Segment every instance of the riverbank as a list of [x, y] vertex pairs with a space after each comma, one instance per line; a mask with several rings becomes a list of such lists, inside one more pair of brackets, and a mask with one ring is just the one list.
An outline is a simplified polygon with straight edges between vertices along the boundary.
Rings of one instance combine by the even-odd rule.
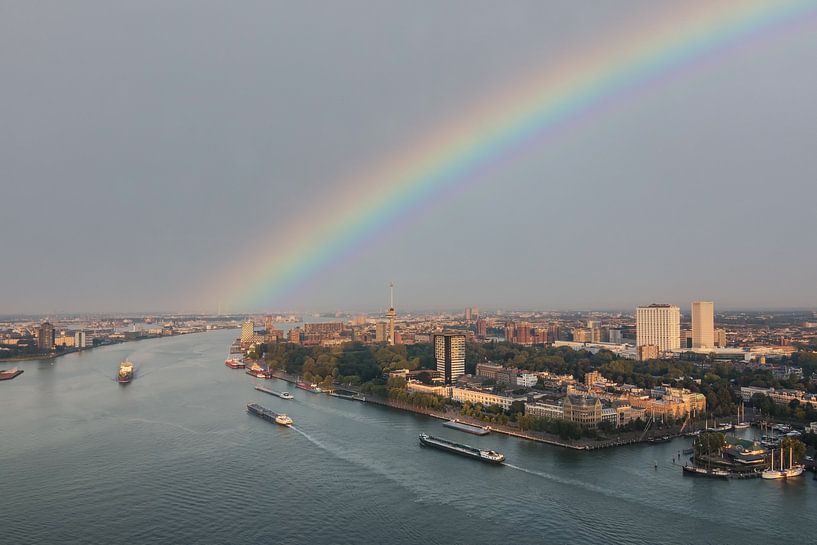
[[[564, 439], [558, 436], [543, 432], [527, 431], [510, 426], [493, 423], [489, 425], [478, 419], [463, 415], [456, 410], [439, 411], [420, 407], [367, 393], [365, 397], [365, 402], [393, 409], [425, 416], [441, 420], [452, 420], [457, 419], [464, 423], [489, 429], [494, 432], [518, 438], [568, 449], [587, 451], [637, 444], [651, 444], [656, 442], [643, 431], [623, 433], [617, 437], [601, 439], [585, 438], [574, 440]], [[295, 384], [301, 380], [299, 377], [279, 371], [271, 371], [270, 377]], [[661, 430], [661, 438], [674, 438], [684, 436], [680, 431], [671, 431]], [[359, 394], [360, 390], [358, 386], [348, 384], [337, 387]]]

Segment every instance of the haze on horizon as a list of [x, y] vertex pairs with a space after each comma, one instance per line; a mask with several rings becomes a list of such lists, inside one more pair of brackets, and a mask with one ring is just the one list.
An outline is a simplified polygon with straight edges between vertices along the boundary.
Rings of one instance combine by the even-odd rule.
[[[0, 6], [0, 130], [2, 266], [0, 270], [0, 314], [98, 311], [217, 310], [220, 296], [195, 290], [230, 268], [242, 268], [247, 250], [271, 254], [297, 219], [320, 207], [339, 181], [420, 138], [447, 117], [606, 35], [662, 13], [661, 5], [644, 0], [578, 2], [349, 2], [319, 6], [283, 2], [151, 1], [111, 2], [82, 0], [71, 2], [4, 1]], [[353, 255], [332, 264], [284, 300], [258, 306], [272, 310], [378, 309], [386, 305], [388, 281], [397, 283], [399, 308], [628, 309], [647, 302], [672, 302], [687, 311], [690, 300], [714, 300], [717, 308], [817, 308], [814, 204], [817, 199], [817, 107], [817, 32], [806, 26], [745, 43], [658, 83], [615, 109], [537, 146], [463, 191], [428, 204], [409, 222], [388, 230]]]

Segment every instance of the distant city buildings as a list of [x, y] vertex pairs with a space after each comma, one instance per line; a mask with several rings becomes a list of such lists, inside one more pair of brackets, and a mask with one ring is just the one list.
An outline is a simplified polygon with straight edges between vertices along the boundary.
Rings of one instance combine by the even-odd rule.
[[465, 335], [457, 333], [443, 333], [434, 335], [434, 345], [437, 368], [443, 378], [445, 384], [453, 384], [457, 378], [465, 373]]
[[680, 349], [680, 308], [674, 305], [664, 304], [652, 304], [648, 306], [639, 306], [636, 310], [636, 346], [656, 345], [661, 353]]

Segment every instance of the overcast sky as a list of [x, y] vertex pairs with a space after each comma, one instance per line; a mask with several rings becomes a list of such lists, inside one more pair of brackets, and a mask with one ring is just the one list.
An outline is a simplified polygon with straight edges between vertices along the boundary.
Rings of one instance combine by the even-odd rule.
[[[442, 119], [638, 19], [659, 18], [664, 9], [656, 1], [372, 2], [169, 1], [0, 1], [0, 312], [216, 310], [219, 296], [190, 289], [237, 267], [249, 248], [272, 254], [292, 223], [317, 209], [333, 184], [421, 138]], [[271, 309], [376, 309], [385, 305], [388, 281], [397, 283], [400, 309], [452, 308], [609, 309], [659, 301], [687, 306], [693, 299], [714, 299], [718, 308], [817, 307], [817, 28], [810, 24], [764, 37], [668, 78], [588, 123], [540, 144], [460, 193], [430, 205], [357, 253], [310, 277], [289, 300], [262, 302]]]

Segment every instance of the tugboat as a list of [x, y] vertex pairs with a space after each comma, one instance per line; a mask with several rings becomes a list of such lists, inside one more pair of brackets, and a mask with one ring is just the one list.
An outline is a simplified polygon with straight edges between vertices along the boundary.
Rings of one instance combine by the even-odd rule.
[[442, 450], [493, 464], [501, 464], [506, 459], [503, 454], [490, 450], [483, 450], [467, 445], [457, 443], [423, 433], [418, 436], [421, 446], [430, 446]]
[[131, 382], [133, 378], [134, 374], [134, 364], [127, 359], [121, 363], [117, 377], [117, 381], [121, 384], [126, 384]]

